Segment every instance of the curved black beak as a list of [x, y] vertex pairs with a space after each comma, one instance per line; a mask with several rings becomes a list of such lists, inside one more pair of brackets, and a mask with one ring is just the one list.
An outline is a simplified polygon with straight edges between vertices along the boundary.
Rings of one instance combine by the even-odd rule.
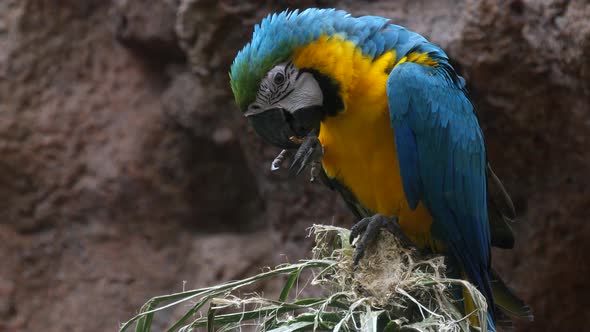
[[290, 149], [299, 147], [299, 143], [294, 142], [291, 138], [296, 137], [302, 138], [314, 129], [319, 132], [320, 123], [323, 118], [323, 113], [320, 107], [306, 107], [291, 113], [281, 108], [275, 108], [269, 109], [259, 112], [253, 112], [245, 114], [251, 124], [257, 133], [267, 142], [283, 149]]

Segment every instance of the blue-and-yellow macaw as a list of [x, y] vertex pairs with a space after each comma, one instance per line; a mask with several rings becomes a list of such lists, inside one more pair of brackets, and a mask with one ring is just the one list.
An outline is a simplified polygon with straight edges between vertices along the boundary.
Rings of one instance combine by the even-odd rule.
[[[491, 244], [510, 248], [513, 243], [512, 233], [505, 222], [505, 216], [514, 217], [513, 207], [501, 184], [487, 165], [483, 135], [463, 80], [455, 71], [443, 50], [420, 35], [377, 16], [354, 17], [340, 10], [309, 9], [270, 15], [255, 27], [252, 40], [238, 53], [230, 72], [231, 86], [237, 103], [259, 135], [272, 144], [286, 149], [299, 148], [299, 139], [313, 133], [323, 149], [322, 170], [329, 186], [340, 192], [355, 214], [363, 219], [353, 231], [376, 229], [369, 225], [390, 222], [416, 246], [447, 254], [459, 269], [461, 275], [476, 285], [486, 298], [488, 306], [488, 329], [493, 330], [497, 308], [514, 316], [529, 317], [529, 309], [506, 288], [491, 270]], [[470, 301], [465, 297], [465, 311], [470, 310]]]

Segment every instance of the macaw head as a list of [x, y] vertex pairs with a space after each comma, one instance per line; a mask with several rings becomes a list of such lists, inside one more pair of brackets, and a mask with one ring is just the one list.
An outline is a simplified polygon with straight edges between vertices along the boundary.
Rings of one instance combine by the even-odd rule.
[[323, 103], [323, 94], [318, 82], [312, 73], [296, 68], [292, 62], [288, 61], [279, 63], [270, 69], [261, 80], [253, 100], [245, 106], [244, 114], [258, 134], [269, 143], [282, 148], [292, 148], [298, 145], [290, 139], [294, 137], [303, 137], [313, 130], [319, 130], [320, 122], [324, 118]]
[[323, 33], [333, 31], [333, 21], [348, 14], [342, 11], [310, 9], [300, 13], [296, 11], [270, 15], [255, 27], [253, 38], [237, 55], [230, 70], [231, 87], [238, 105], [257, 133], [270, 144], [283, 148], [294, 148], [299, 145], [289, 138], [304, 136], [314, 129], [319, 130], [320, 123], [326, 113], [325, 109], [327, 96], [323, 88], [322, 78], [317, 71], [310, 68], [297, 68], [290, 60], [295, 50], [317, 38]]

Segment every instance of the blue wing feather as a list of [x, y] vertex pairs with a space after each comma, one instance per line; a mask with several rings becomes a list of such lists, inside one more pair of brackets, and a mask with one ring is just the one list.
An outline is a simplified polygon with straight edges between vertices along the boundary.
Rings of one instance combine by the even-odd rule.
[[402, 123], [397, 127], [396, 134], [396, 144], [402, 145], [407, 148], [398, 151], [398, 158], [405, 161], [404, 162], [408, 167], [400, 168], [403, 185], [410, 208], [414, 210], [420, 200], [421, 192], [420, 194], [421, 185], [417, 170], [419, 169], [418, 160], [418, 156], [415, 152], [417, 148], [414, 135], [407, 123]]
[[410, 207], [414, 208], [421, 200], [433, 216], [432, 232], [434, 237], [445, 242], [472, 282], [476, 284], [488, 300], [488, 305], [493, 309], [493, 300], [489, 283], [490, 251], [490, 239], [486, 200], [485, 151], [483, 137], [473, 107], [464, 90], [464, 83], [446, 63], [433, 67], [412, 63], [403, 63], [394, 68], [387, 82], [390, 116], [394, 132], [403, 186]]

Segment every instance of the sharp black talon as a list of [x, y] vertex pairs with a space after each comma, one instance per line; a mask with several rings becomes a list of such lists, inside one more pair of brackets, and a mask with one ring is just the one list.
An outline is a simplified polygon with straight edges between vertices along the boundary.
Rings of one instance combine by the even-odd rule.
[[320, 163], [323, 156], [323, 148], [320, 143], [316, 133], [315, 134], [315, 130], [303, 138], [303, 142], [302, 142], [293, 159], [293, 161], [288, 171], [293, 175], [298, 176], [308, 165], [312, 165], [315, 163]]
[[380, 215], [376, 215], [368, 219], [369, 219], [362, 237], [358, 242], [353, 258], [353, 265], [356, 266], [360, 260], [364, 255], [366, 248], [372, 243], [373, 243], [383, 225], [384, 221], [384, 217]]
[[351, 244], [356, 237], [363, 232], [362, 238], [357, 243], [353, 258], [353, 266], [356, 266], [363, 256], [366, 249], [370, 244], [374, 242], [381, 228], [385, 227], [390, 232], [400, 240], [403, 246], [411, 248], [415, 248], [415, 247], [411, 240], [403, 233], [396, 217], [389, 218], [382, 215], [377, 214], [367, 218], [364, 218], [358, 222], [352, 227], [349, 240]]
[[354, 225], [352, 226], [349, 238], [349, 243], [352, 244], [355, 238], [364, 231], [367, 227], [367, 226], [371, 221], [371, 217], [367, 217], [369, 218], [364, 218], [362, 219]]
[[302, 154], [302, 160], [299, 167], [297, 169], [295, 173], [297, 176], [302, 172], [309, 163], [309, 160], [311, 156], [313, 153], [313, 146], [309, 147], [305, 147], [305, 149]]
[[271, 166], [271, 171], [275, 171], [279, 169], [284, 160], [290, 155], [290, 151], [285, 149], [279, 153], [279, 155], [272, 161]]

